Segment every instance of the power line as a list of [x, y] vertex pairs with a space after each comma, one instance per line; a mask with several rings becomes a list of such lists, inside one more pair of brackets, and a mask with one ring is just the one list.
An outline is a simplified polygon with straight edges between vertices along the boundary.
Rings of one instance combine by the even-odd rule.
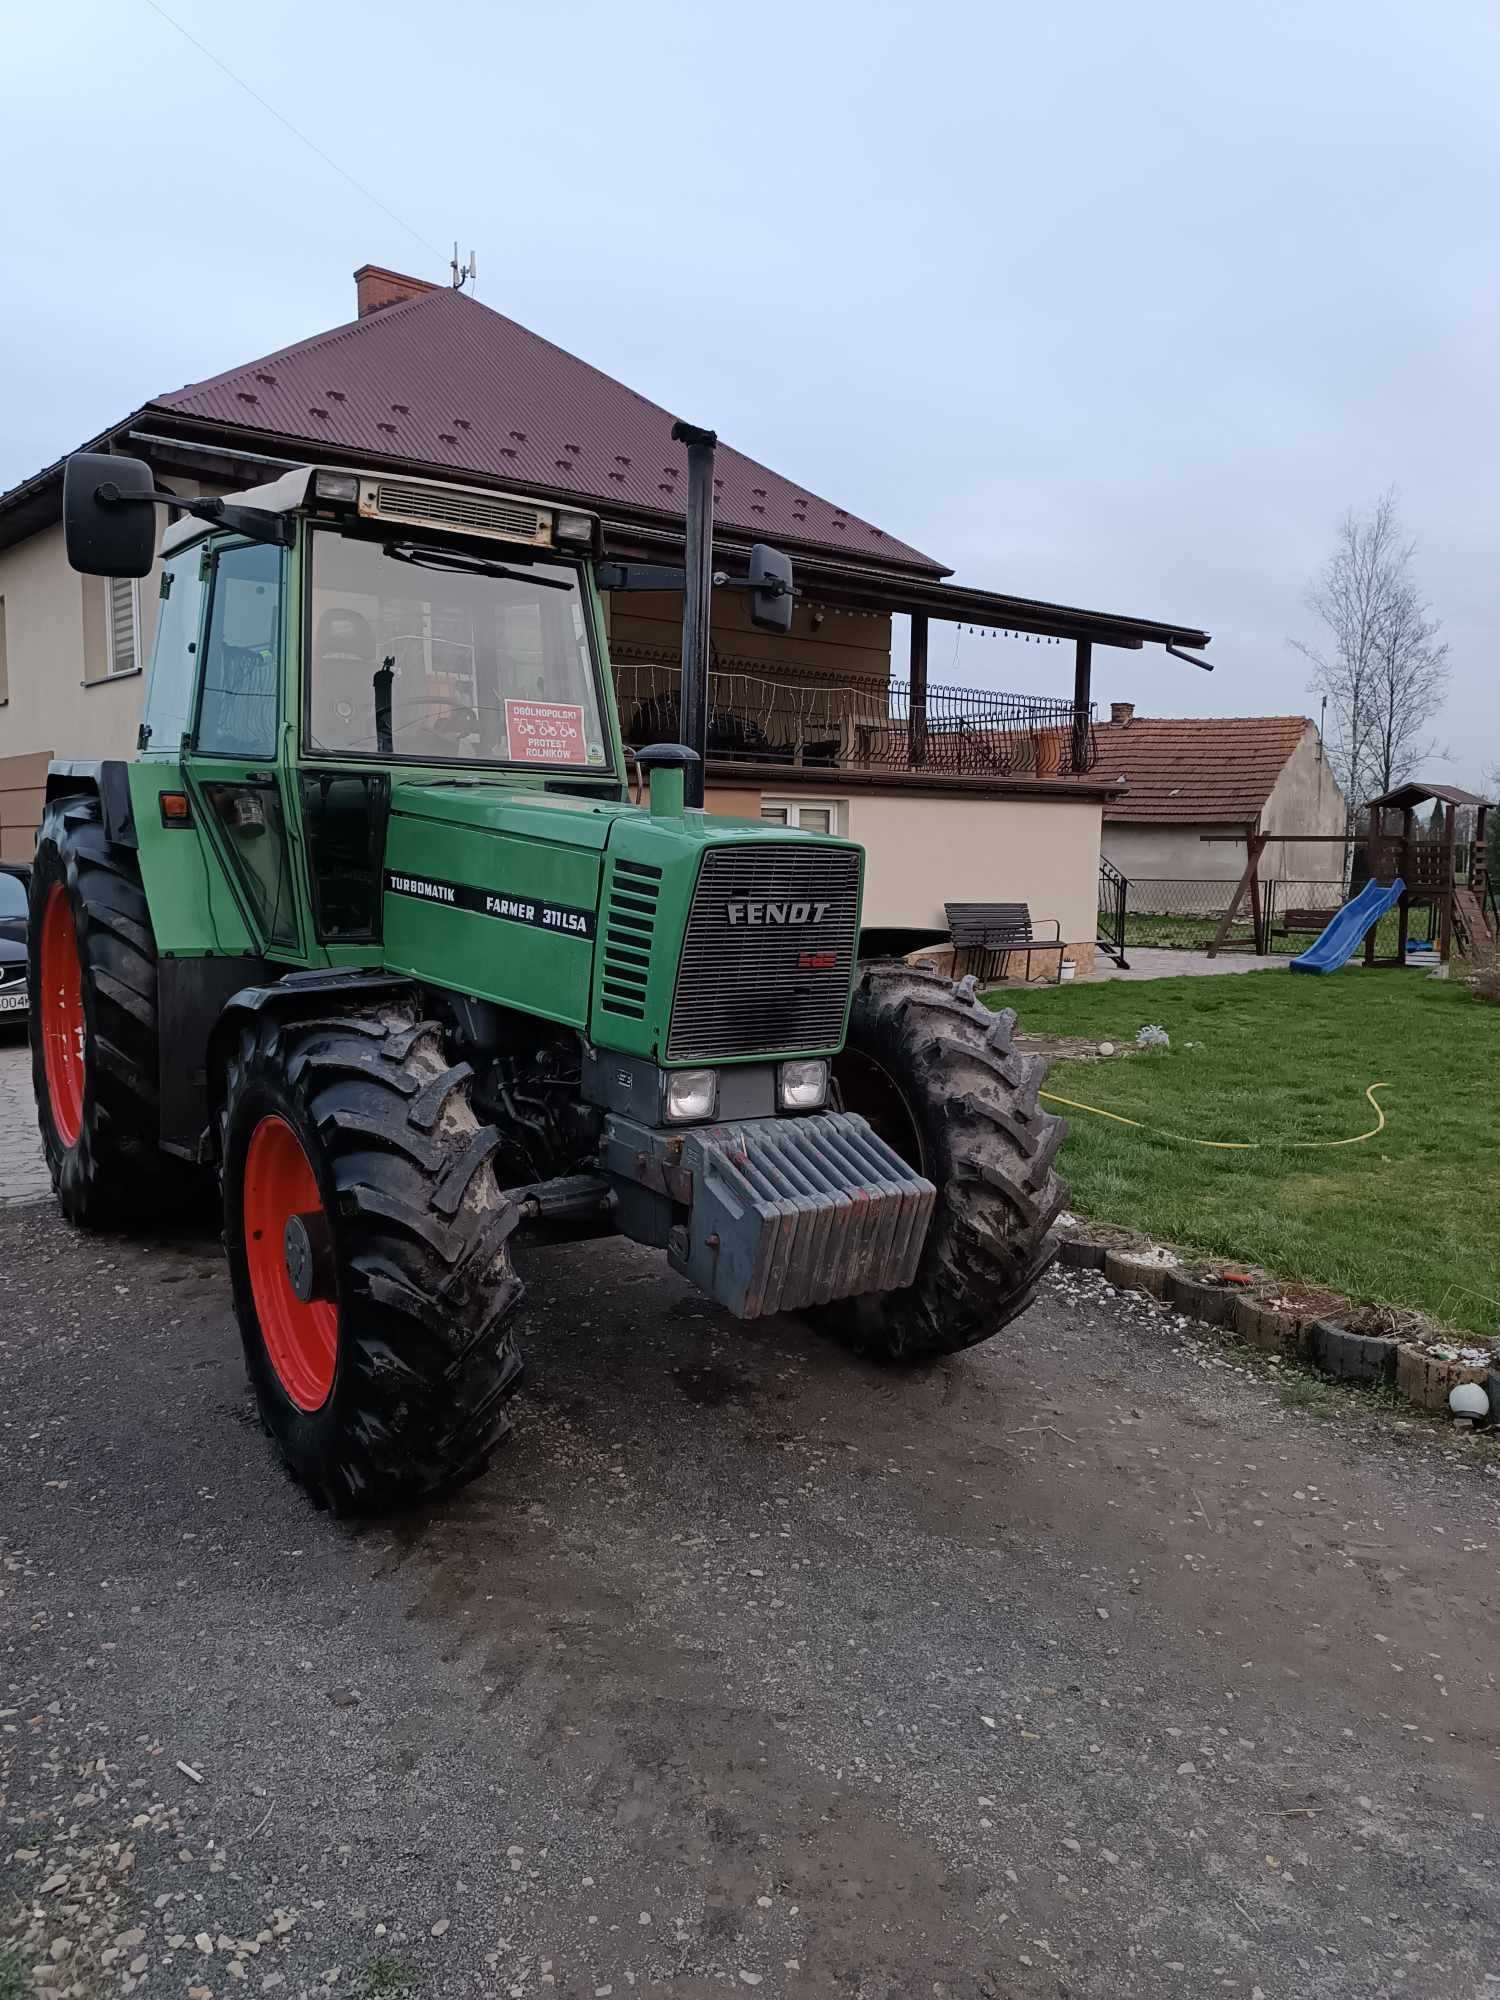
[[443, 253], [328, 154], [163, 7], [158, 0], [144, 0], [146, 4], [323, 162], [399, 227], [441, 261]]

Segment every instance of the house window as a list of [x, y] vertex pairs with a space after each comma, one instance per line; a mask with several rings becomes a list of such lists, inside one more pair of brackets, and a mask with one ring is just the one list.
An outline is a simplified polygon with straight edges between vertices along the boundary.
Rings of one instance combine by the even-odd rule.
[[763, 820], [809, 832], [825, 834], [839, 834], [842, 829], [844, 807], [842, 801], [798, 801], [763, 799], [759, 814]]
[[107, 610], [107, 676], [111, 677], [134, 672], [138, 669], [139, 607], [139, 590], [137, 578], [111, 578], [108, 585]]

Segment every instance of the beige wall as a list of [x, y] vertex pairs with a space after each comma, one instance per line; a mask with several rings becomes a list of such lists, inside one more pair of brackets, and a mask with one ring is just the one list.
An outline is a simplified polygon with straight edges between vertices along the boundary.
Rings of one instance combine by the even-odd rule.
[[[0, 760], [39, 752], [88, 758], [132, 755], [145, 679], [140, 674], [109, 680], [85, 680], [102, 658], [106, 587], [102, 579], [82, 577], [68, 567], [60, 525], [0, 552], [0, 594], [5, 598], [9, 700], [0, 711]], [[141, 652], [144, 657], [154, 628], [156, 582], [154, 577], [141, 580]]]
[[1244, 835], [1244, 827], [1191, 822], [1178, 824], [1166, 823], [1104, 822], [1102, 847], [1106, 858], [1132, 882], [1159, 879], [1213, 882], [1238, 881], [1246, 865], [1247, 847], [1244, 839], [1206, 844], [1199, 837], [1205, 834]]
[[869, 927], [943, 930], [946, 901], [1026, 902], [1038, 931], [1051, 935], [1051, 918], [1058, 918], [1063, 942], [1091, 948], [1096, 935], [1101, 806], [1098, 801], [980, 797], [901, 789], [839, 790], [836, 783], [817, 788], [707, 786], [705, 803], [710, 814], [756, 819], [762, 797], [834, 803], [838, 809], [838, 831], [860, 842], [867, 852], [863, 921]]
[[[1261, 814], [1261, 828], [1267, 833], [1283, 832], [1344, 834], [1347, 822], [1347, 806], [1327, 761], [1316, 729], [1310, 725], [1297, 749], [1284, 767]], [[1325, 880], [1342, 878], [1343, 852], [1341, 841], [1268, 845], [1262, 857], [1261, 876], [1297, 880]]]
[[1093, 942], [1096, 935], [1101, 806], [1097, 801], [990, 798], [969, 799], [949, 794], [861, 791], [849, 794], [845, 831], [865, 846], [867, 856], [864, 921], [869, 926], [943, 926], [946, 901], [1026, 902], [1039, 932], [1055, 916], [1064, 942]]

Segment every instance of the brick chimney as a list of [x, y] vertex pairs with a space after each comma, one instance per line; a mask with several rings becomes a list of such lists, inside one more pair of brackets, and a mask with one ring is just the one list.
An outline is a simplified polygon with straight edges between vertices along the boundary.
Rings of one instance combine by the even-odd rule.
[[438, 289], [435, 284], [366, 263], [352, 274], [356, 284], [358, 317], [363, 318], [390, 306]]
[[1110, 714], [1111, 723], [1126, 727], [1132, 722], [1135, 711], [1134, 702], [1116, 701], [1111, 703]]

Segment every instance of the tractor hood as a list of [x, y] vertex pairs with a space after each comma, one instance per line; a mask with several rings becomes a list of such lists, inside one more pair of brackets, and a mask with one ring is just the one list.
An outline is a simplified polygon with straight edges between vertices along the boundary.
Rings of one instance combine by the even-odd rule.
[[841, 1046], [858, 932], [861, 851], [850, 843], [695, 811], [659, 816], [627, 803], [550, 792], [501, 780], [410, 780], [393, 786], [385, 859], [383, 913], [386, 964], [423, 980], [579, 1029], [597, 1045], [669, 1064], [831, 1053]]
[[613, 821], [622, 815], [639, 816], [639, 809], [619, 802], [543, 792], [535, 786], [465, 780], [397, 783], [392, 794], [392, 815], [586, 849], [598, 853], [607, 845]]

